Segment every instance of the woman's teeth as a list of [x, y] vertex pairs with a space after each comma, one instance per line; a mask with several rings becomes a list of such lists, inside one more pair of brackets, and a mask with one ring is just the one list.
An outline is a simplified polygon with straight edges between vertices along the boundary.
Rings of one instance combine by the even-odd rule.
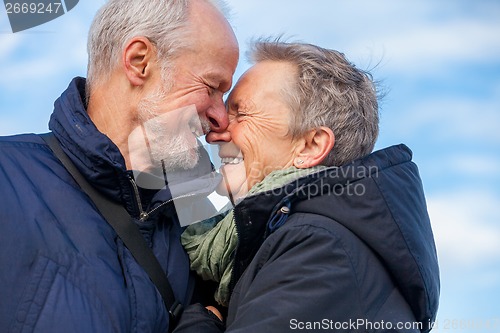
[[226, 158], [221, 158], [221, 163], [224, 164], [238, 164], [242, 162], [243, 160], [243, 158], [239, 157], [224, 157]]

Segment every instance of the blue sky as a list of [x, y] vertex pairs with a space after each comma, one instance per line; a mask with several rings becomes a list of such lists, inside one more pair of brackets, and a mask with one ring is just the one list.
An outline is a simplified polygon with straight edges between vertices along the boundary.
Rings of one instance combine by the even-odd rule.
[[[424, 0], [420, 1], [358, 0], [345, 1], [327, 0], [228, 0], [233, 12], [231, 19], [243, 55], [252, 37], [278, 35], [339, 50], [360, 68], [373, 70], [374, 78], [381, 81], [388, 94], [381, 103], [381, 129], [377, 149], [404, 142], [412, 149], [423, 180], [440, 259], [442, 284], [442, 295], [436, 332], [498, 332], [500, 328], [500, 211], [500, 1], [488, 0]], [[24, 32], [12, 34], [4, 7], [0, 7], [0, 135], [46, 131], [53, 102], [66, 87], [73, 76], [86, 76], [86, 34], [92, 18], [102, 1], [81, 0], [75, 8], [60, 18]], [[236, 72], [235, 79], [249, 66], [243, 57]], [[496, 329], [484, 327], [488, 322], [497, 325]], [[462, 328], [452, 328], [466, 320]]]

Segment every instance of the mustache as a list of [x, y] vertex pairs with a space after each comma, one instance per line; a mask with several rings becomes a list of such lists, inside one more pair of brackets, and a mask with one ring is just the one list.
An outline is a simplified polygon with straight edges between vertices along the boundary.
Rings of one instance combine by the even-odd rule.
[[192, 127], [201, 126], [203, 133], [207, 133], [211, 130], [210, 123], [207, 119], [202, 118], [198, 116], [194, 116], [190, 119], [189, 124], [189, 126]]

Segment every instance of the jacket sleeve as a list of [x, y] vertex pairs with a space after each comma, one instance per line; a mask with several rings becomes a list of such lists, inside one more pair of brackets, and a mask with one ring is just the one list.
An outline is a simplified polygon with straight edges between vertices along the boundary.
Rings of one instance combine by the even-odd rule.
[[[334, 234], [331, 229], [322, 228], [322, 223], [308, 223], [311, 215], [301, 214], [293, 220], [303, 220], [300, 224], [288, 223], [267, 238], [238, 283], [231, 300], [226, 332], [242, 333], [269, 332], [281, 332], [293, 330], [310, 330], [312, 325], [318, 325], [314, 328], [333, 330], [336, 324], [359, 312], [358, 291], [351, 261], [345, 249], [342, 238]], [[322, 222], [331, 224], [332, 221], [322, 217], [318, 217]]]
[[223, 322], [215, 315], [211, 311], [207, 310], [204, 306], [198, 303], [187, 306], [182, 315], [178, 324], [173, 332], [174, 333], [215, 333], [224, 332], [225, 326]]

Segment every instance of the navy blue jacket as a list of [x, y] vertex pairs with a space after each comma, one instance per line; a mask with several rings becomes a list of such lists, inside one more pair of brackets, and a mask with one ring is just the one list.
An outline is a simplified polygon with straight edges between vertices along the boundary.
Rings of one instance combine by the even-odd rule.
[[375, 152], [342, 168], [330, 168], [274, 190], [246, 198], [236, 206], [234, 212], [239, 242], [236, 252], [232, 280], [233, 289], [229, 305], [226, 329], [215, 317], [199, 306], [191, 306], [185, 312], [175, 333], [198, 332], [197, 328], [203, 325], [203, 332], [286, 332], [300, 330], [310, 331], [361, 332], [428, 332], [437, 313], [440, 285], [436, 250], [423, 191], [417, 167], [411, 160], [411, 152], [404, 144]]
[[[144, 271], [135, 261], [128, 250], [40, 137], [32, 134], [0, 138], [0, 332], [7, 332], [157, 332], [167, 332], [169, 319], [160, 295]], [[49, 126], [67, 154], [90, 183], [111, 199], [122, 204], [134, 218], [138, 218], [141, 211], [149, 211], [163, 205], [143, 221], [137, 221], [141, 231], [167, 273], [176, 298], [185, 304], [191, 299], [192, 289], [188, 258], [179, 241], [181, 230], [172, 204], [162, 204], [171, 198], [169, 190], [151, 191], [135, 189], [133, 173], [126, 169], [123, 157], [114, 143], [97, 129], [88, 117], [85, 107], [85, 80], [77, 77], [55, 103], [55, 108]], [[141, 208], [136, 194], [140, 194]]]

